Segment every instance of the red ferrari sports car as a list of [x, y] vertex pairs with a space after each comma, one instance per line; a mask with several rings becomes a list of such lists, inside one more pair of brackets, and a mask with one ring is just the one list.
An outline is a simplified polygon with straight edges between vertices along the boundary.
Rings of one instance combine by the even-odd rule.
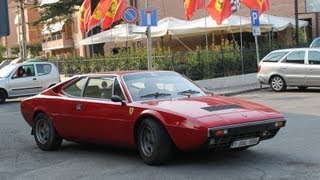
[[68, 141], [105, 144], [137, 148], [144, 162], [152, 165], [165, 163], [172, 155], [175, 149], [182, 151], [203, 148], [219, 150], [226, 150], [230, 149], [241, 150], [258, 144], [262, 141], [273, 138], [281, 127], [285, 126], [286, 121], [281, 113], [264, 106], [235, 98], [215, 95], [208, 95], [191, 81], [176, 72], [166, 71], [142, 71], [138, 72], [122, 72], [80, 75], [76, 76], [37, 95], [21, 101], [21, 111], [25, 120], [32, 128], [31, 132], [39, 148], [46, 151], [57, 150], [61, 145], [63, 139]]

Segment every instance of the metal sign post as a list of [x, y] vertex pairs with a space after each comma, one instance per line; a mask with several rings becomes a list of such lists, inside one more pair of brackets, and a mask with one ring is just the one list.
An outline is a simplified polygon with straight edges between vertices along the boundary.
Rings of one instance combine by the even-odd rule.
[[147, 48], [148, 66], [148, 70], [152, 70], [152, 43], [151, 30], [151, 26], [157, 26], [157, 12], [156, 10], [152, 8], [148, 8], [148, 1], [146, 0], [145, 2], [146, 8], [141, 10], [140, 13], [141, 26], [146, 26], [147, 28], [146, 32], [147, 38]]
[[259, 53], [259, 49], [258, 40], [257, 36], [260, 36], [261, 35], [260, 28], [259, 14], [258, 10], [251, 10], [251, 15], [252, 31], [253, 35], [255, 38], [256, 49], [257, 63], [257, 67], [259, 64], [260, 60]]

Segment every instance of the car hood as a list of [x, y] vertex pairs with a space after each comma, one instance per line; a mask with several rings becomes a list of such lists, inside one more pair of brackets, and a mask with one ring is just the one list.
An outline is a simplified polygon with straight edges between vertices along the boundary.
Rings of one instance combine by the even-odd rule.
[[283, 118], [282, 114], [272, 109], [262, 105], [240, 99], [236, 98], [219, 96], [206, 96], [204, 97], [195, 97], [179, 99], [162, 101], [155, 101], [143, 102], [142, 104], [150, 109], [171, 113], [182, 116], [194, 118], [204, 122], [220, 120], [227, 121], [233, 121], [228, 123], [224, 122], [223, 124], [228, 124], [234, 123], [234, 121], [238, 121], [239, 123], [257, 120], [273, 119], [278, 118]]

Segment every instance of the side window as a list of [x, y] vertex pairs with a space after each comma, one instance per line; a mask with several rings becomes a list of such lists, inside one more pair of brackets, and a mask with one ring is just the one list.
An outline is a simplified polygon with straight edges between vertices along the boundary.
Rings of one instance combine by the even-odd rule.
[[41, 76], [45, 75], [50, 74], [52, 68], [50, 64], [37, 64], [36, 67], [38, 75]]
[[288, 52], [273, 52], [275, 53], [271, 53], [264, 58], [263, 61], [264, 62], [277, 62], [285, 56]]
[[309, 64], [320, 64], [320, 52], [318, 51], [309, 51], [308, 56]]
[[100, 78], [90, 78], [88, 81], [88, 83], [84, 91], [84, 97], [95, 98], [99, 98], [101, 97], [102, 89], [102, 79]]
[[63, 91], [67, 94], [71, 96], [80, 97], [82, 96], [82, 92], [84, 88], [85, 84], [87, 80], [86, 78], [83, 78], [79, 80], [70, 85], [63, 89]]
[[114, 90], [113, 94], [116, 95], [117, 95], [123, 99], [121, 100], [125, 100], [125, 98], [122, 90], [120, 86], [120, 84], [117, 79], [115, 79], [114, 84]]
[[304, 64], [305, 52], [306, 51], [293, 51], [295, 52], [291, 52], [286, 58], [285, 63], [303, 64]]
[[34, 65], [30, 64], [32, 65], [25, 65], [21, 66], [18, 68], [13, 76], [13, 78], [19, 78], [28, 77], [35, 76], [35, 72]]
[[84, 97], [95, 98], [110, 100], [112, 96], [112, 90], [114, 81], [114, 77], [95, 77], [89, 79], [86, 87], [84, 91]]

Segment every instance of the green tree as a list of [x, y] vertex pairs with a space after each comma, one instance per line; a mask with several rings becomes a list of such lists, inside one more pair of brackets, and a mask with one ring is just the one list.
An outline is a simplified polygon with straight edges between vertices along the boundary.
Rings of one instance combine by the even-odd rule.
[[[78, 10], [77, 6], [81, 5], [83, 2], [83, 0], [59, 0], [57, 3], [47, 4], [40, 6], [39, 4], [34, 7], [40, 9], [40, 17], [37, 21], [33, 22], [33, 25], [42, 24], [54, 23], [62, 20], [69, 19], [72, 15], [74, 12], [78, 11]], [[100, 1], [98, 0], [92, 0], [92, 4], [96, 4]]]
[[0, 45], [0, 63], [3, 59], [3, 55], [6, 49], [5, 46], [4, 47], [1, 43]]
[[40, 43], [35, 43], [37, 44], [29, 44], [27, 45], [27, 49], [31, 55], [32, 57], [36, 57], [40, 55], [42, 51], [42, 47]]

